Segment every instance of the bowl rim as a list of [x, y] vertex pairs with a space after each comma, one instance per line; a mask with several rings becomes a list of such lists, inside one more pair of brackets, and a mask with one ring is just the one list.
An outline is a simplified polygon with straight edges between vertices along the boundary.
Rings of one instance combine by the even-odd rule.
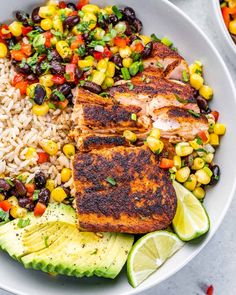
[[[234, 195], [236, 191], [236, 178], [232, 186], [231, 191], [228, 198], [227, 202], [224, 207], [215, 225], [214, 229], [210, 231], [206, 237], [193, 252], [189, 257], [172, 270], [169, 271], [168, 274], [164, 275], [162, 281], [157, 284], [154, 280], [150, 282], [147, 286], [141, 284], [138, 288], [122, 293], [116, 295], [126, 295], [137, 294], [141, 292], [145, 291], [163, 282], [170, 277], [176, 273], [191, 261], [195, 257], [197, 256], [213, 237], [221, 224], [226, 214], [233, 199]], [[223, 59], [216, 48], [206, 35], [189, 16], [185, 13], [178, 7], [172, 3], [167, 0], [158, 0], [163, 2], [183, 17], [186, 21], [190, 23], [193, 28], [198, 31], [198, 32], [204, 40], [207, 45], [205, 46], [209, 46], [216, 56], [219, 63], [224, 70], [233, 94], [234, 94], [232, 98], [236, 104], [236, 90], [232, 79], [229, 71]], [[226, 35], [231, 47], [235, 46], [234, 50], [236, 55], [236, 47], [231, 37], [224, 24], [220, 9], [220, 5], [217, 6], [216, 2], [219, 0], [212, 0], [214, 4], [214, 8], [218, 15], [217, 19], [221, 25], [222, 32]], [[14, 287], [0, 285], [0, 289], [19, 295], [26, 295], [21, 291], [19, 291]], [[221, 21], [218, 20], [221, 19]]]
[[236, 42], [235, 44], [224, 22], [224, 20], [221, 11], [220, 5], [220, 1], [218, 0], [210, 0], [212, 1], [215, 14], [217, 22], [220, 28], [221, 32], [224, 36], [227, 41], [228, 44], [236, 56]]

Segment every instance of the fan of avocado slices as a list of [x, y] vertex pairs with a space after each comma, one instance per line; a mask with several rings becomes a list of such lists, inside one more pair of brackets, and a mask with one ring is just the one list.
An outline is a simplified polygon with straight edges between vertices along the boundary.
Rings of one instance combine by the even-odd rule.
[[116, 233], [102, 233], [98, 234], [89, 232], [79, 232], [76, 225], [76, 213], [72, 207], [62, 204], [50, 204], [42, 217], [36, 218], [31, 212], [23, 219], [17, 219], [0, 226], [0, 247], [12, 257], [20, 262], [27, 268], [31, 268], [45, 272], [80, 277], [94, 275], [113, 279], [119, 274], [126, 261], [134, 239], [132, 235]]

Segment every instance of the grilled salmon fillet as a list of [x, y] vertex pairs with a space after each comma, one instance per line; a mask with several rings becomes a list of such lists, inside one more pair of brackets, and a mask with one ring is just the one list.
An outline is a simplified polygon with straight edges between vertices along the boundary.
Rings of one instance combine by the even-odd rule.
[[170, 179], [169, 174], [158, 166], [159, 157], [151, 152], [149, 148], [144, 146], [140, 147], [117, 147], [109, 149], [97, 150], [87, 153], [77, 153], [73, 162], [73, 174], [76, 193], [76, 204], [78, 215], [79, 227], [84, 230], [96, 232], [120, 232], [140, 234], [162, 229], [166, 228], [171, 222], [175, 214], [177, 201], [175, 192]]
[[184, 109], [176, 107], [165, 107], [155, 111], [155, 114], [153, 126], [160, 129], [162, 137], [178, 141], [185, 140], [189, 141], [194, 139], [200, 131], [207, 131], [209, 127], [207, 118], [203, 115], [199, 114], [191, 114], [189, 110]]
[[189, 72], [188, 65], [186, 61], [175, 51], [163, 44], [158, 42], [154, 42], [153, 45], [153, 49], [151, 54], [149, 58], [143, 60], [144, 66], [146, 68], [148, 67], [159, 68], [163, 69], [164, 73], [164, 77], [165, 76], [170, 79], [182, 80], [183, 78], [183, 71], [186, 71], [187, 75]]

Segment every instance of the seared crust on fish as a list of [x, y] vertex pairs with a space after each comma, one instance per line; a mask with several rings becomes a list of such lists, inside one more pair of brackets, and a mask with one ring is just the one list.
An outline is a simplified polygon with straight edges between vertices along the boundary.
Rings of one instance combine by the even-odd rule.
[[171, 222], [175, 214], [176, 208], [176, 195], [168, 172], [158, 167], [160, 157], [152, 153], [148, 147], [143, 146], [141, 147], [117, 147], [109, 149], [95, 150], [89, 153], [78, 153], [75, 157], [73, 163], [73, 170], [76, 193], [76, 202], [80, 228], [90, 231], [108, 231], [132, 233], [145, 233], [166, 228]]

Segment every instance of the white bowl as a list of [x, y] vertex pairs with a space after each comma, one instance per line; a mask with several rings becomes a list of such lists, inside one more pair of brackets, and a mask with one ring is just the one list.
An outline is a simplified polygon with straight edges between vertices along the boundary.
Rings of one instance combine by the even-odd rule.
[[224, 22], [224, 20], [221, 12], [220, 1], [218, 0], [211, 0], [210, 2], [213, 12], [212, 18], [214, 23], [216, 27], [215, 30], [217, 33], [219, 38], [225, 42], [222, 42], [226, 50], [226, 54], [233, 58], [235, 58], [236, 56], [236, 45], [233, 40]]
[[[199, 59], [204, 63], [206, 81], [214, 88], [215, 96], [212, 104], [212, 108], [221, 111], [220, 120], [227, 125], [227, 133], [222, 140], [221, 147], [217, 153], [216, 162], [221, 166], [222, 176], [219, 184], [208, 191], [205, 204], [211, 220], [211, 229], [207, 235], [200, 240], [187, 244], [154, 274], [139, 287], [134, 289], [129, 285], [124, 271], [122, 275], [114, 281], [97, 278], [82, 279], [70, 278], [61, 276], [55, 277], [51, 277], [39, 271], [30, 270], [26, 270], [18, 262], [14, 261], [6, 254], [2, 252], [0, 254], [0, 287], [17, 294], [28, 295], [39, 295], [43, 294], [52, 295], [64, 295], [68, 294], [72, 295], [85, 294], [107, 295], [114, 294], [134, 294], [145, 290], [161, 282], [179, 270], [198, 254], [213, 236], [220, 224], [227, 211], [233, 196], [236, 184], [235, 154], [236, 140], [236, 126], [235, 122], [236, 114], [236, 93], [229, 73], [225, 65], [217, 51], [204, 34], [186, 15], [168, 1], [164, 0], [148, 0], [144, 1], [130, 0], [126, 0], [125, 4], [134, 8], [144, 24], [145, 33], [150, 34], [154, 32], [159, 36], [168, 36], [178, 48], [180, 53], [190, 62]], [[23, 0], [19, 1], [11, 0], [1, 2], [0, 19], [2, 22], [10, 17], [13, 10], [20, 9], [29, 9], [37, 5], [34, 0]], [[123, 0], [115, 0], [111, 2], [123, 6]], [[107, 5], [112, 3], [107, 1], [94, 1], [100, 4]]]

